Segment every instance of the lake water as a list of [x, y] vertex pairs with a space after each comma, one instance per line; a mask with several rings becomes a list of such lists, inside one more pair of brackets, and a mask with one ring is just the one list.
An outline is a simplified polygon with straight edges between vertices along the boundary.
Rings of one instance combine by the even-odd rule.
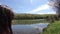
[[13, 34], [37, 34], [43, 31], [43, 29], [47, 27], [49, 23], [37, 23], [39, 24], [35, 24], [25, 25], [12, 25]]

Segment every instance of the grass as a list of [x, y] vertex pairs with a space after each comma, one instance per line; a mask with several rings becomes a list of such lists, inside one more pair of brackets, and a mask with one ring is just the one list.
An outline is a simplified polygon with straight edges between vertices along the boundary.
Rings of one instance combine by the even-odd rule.
[[44, 34], [60, 34], [60, 19], [59, 21], [55, 21], [55, 22], [50, 24], [46, 30], [43, 30], [45, 31], [41, 33]]
[[37, 19], [35, 20], [13, 20], [13, 24], [32, 24], [39, 23], [43, 23], [48, 22], [46, 20], [42, 20], [38, 19], [40, 20]]

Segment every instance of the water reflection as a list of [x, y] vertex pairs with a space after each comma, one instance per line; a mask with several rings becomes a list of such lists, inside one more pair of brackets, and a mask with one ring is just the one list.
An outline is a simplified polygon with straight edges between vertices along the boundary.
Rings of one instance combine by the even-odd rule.
[[13, 33], [16, 34], [38, 34], [38, 33], [42, 32], [43, 28], [46, 28], [48, 24], [49, 23], [37, 23], [39, 24], [35, 24], [25, 25], [12, 25]]

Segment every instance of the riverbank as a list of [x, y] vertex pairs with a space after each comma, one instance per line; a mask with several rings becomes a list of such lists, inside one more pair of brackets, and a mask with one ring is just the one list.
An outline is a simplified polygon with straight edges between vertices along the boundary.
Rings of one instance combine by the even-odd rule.
[[47, 23], [49, 22], [45, 19], [33, 19], [35, 20], [31, 19], [33, 20], [13, 20], [13, 25], [20, 24], [31, 24], [42, 23]]
[[60, 20], [58, 21], [56, 21], [50, 24], [49, 25], [47, 29], [42, 32], [42, 34], [60, 34]]

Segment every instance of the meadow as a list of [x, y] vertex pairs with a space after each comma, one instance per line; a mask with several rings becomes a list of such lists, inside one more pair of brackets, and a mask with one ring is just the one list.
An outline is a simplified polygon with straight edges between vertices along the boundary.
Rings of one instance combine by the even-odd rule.
[[43, 34], [60, 34], [60, 20], [58, 21], [53, 22], [50, 24], [49, 25], [42, 33]]

